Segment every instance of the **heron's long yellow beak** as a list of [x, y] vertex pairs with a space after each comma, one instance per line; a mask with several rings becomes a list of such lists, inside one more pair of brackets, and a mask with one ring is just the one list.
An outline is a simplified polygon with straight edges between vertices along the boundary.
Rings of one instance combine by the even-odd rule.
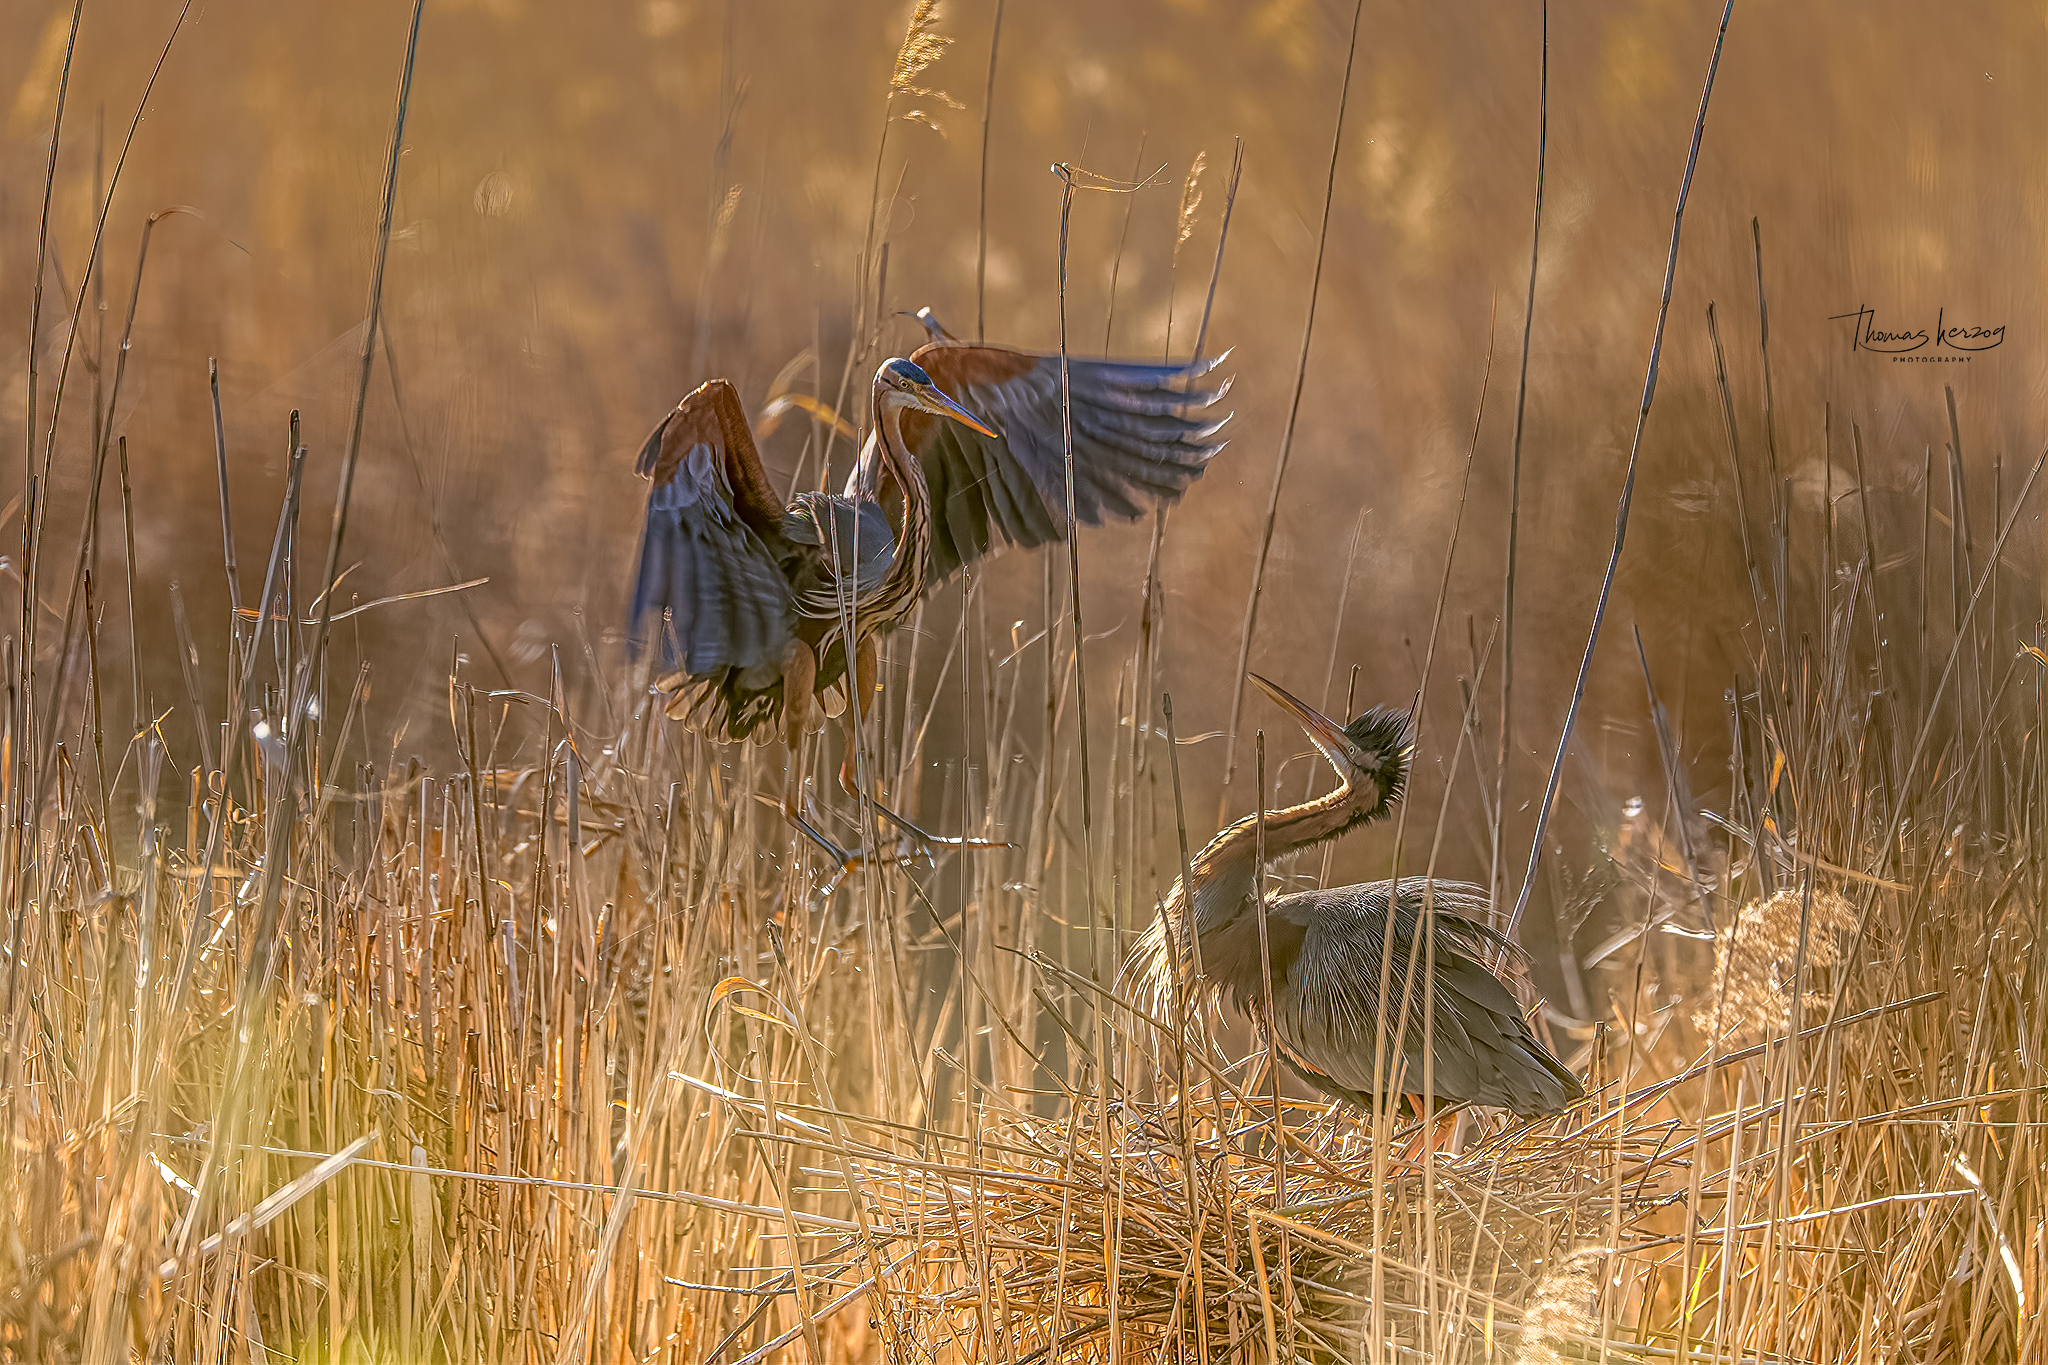
[[1341, 770], [1358, 762], [1350, 739], [1342, 726], [1270, 681], [1252, 672], [1249, 677], [1279, 706], [1301, 725], [1311, 740], [1330, 762]]
[[922, 389], [917, 395], [920, 407], [925, 411], [951, 418], [974, 430], [992, 438], [997, 438], [999, 434], [934, 385]]

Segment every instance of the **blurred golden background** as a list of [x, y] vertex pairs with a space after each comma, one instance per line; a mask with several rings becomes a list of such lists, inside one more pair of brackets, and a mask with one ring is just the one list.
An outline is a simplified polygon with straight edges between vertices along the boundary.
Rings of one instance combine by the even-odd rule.
[[[1232, 349], [1232, 443], [1170, 519], [1161, 566], [1167, 612], [1161, 672], [1187, 736], [1227, 726], [1236, 646], [1300, 346], [1352, 7], [1328, 0], [1008, 4], [989, 93], [996, 0], [944, 0], [937, 30], [952, 43], [918, 81], [950, 98], [887, 97], [906, 4], [444, 2], [427, 6], [402, 169], [380, 352], [347, 551], [350, 601], [488, 577], [475, 591], [380, 608], [348, 623], [343, 657], [373, 660], [372, 730], [396, 759], [440, 746], [448, 660], [545, 692], [551, 642], [615, 675], [643, 492], [631, 460], [648, 427], [688, 388], [722, 373], [757, 407], [778, 370], [812, 347], [797, 385], [835, 396], [864, 289], [975, 331], [978, 199], [987, 113], [986, 335], [1046, 350], [1057, 346], [1058, 160], [1154, 184], [1132, 195], [1081, 194], [1074, 207], [1067, 314], [1074, 351], [1187, 355], [1208, 285], [1235, 138], [1245, 158], [1208, 344]], [[1570, 819], [1613, 838], [1627, 798], [1661, 784], [1630, 627], [1638, 627], [1704, 799], [1725, 776], [1725, 690], [1758, 645], [1704, 310], [1718, 306], [1754, 521], [1769, 517], [1752, 218], [1761, 230], [1778, 462], [1790, 493], [1789, 581], [1806, 594], [1860, 559], [1867, 499], [1888, 625], [1919, 631], [1919, 528], [1949, 523], [1944, 383], [1954, 387], [1974, 566], [2043, 436], [2048, 37], [2038, 6], [1743, 3], [1730, 28], [1696, 176], [1626, 555], [1562, 798]], [[1356, 664], [1360, 702], [1405, 703], [1417, 686], [1493, 325], [1491, 375], [1417, 774], [1440, 789], [1466, 677], [1499, 616], [1510, 452], [1537, 151], [1540, 6], [1365, 6], [1292, 465], [1283, 488], [1252, 667], [1335, 707]], [[182, 593], [201, 660], [218, 659], [226, 626], [206, 363], [217, 356], [245, 595], [253, 595], [284, 483], [287, 412], [302, 408], [309, 450], [305, 526], [324, 538], [349, 413], [407, 5], [203, 2], [177, 35], [120, 177], [78, 347], [111, 371], [147, 215], [183, 205], [155, 231], [115, 421], [134, 467], [146, 673], [175, 678], [170, 585]], [[1596, 593], [1643, 378], [1678, 184], [1720, 6], [1639, 0], [1552, 7], [1547, 174], [1524, 458], [1509, 848], [1526, 837]], [[40, 336], [45, 414], [92, 236], [95, 204], [178, 7], [130, 0], [85, 7], [56, 182]], [[0, 13], [0, 315], [27, 318], [49, 134], [71, 6], [11, 0]], [[1097, 701], [1106, 709], [1138, 625], [1150, 527], [1098, 532], [1080, 547]], [[1900, 364], [1851, 347], [1855, 310], [1884, 326], [2003, 325], [2004, 345], [1956, 364]], [[1035, 556], [1013, 552], [976, 571], [995, 633], [1036, 631], [1043, 585]], [[88, 372], [73, 366], [50, 526], [75, 526], [89, 475]], [[1185, 750], [1198, 840], [1214, 807], [1223, 743]], [[0, 413], [23, 431], [27, 336], [0, 341]], [[2031, 613], [2041, 544], [2030, 512], [2007, 569]], [[1453, 822], [1442, 865], [1484, 872], [1478, 819]], [[765, 451], [778, 480], [793, 472], [807, 433], [791, 422]], [[1838, 498], [1834, 568], [1821, 562], [1823, 490]], [[859, 276], [872, 206], [887, 280]], [[1190, 164], [1206, 161], [1187, 241], [1178, 243]], [[920, 343], [914, 323], [892, 320], [881, 355]], [[1858, 490], [1850, 424], [1860, 426], [1869, 488]], [[1479, 706], [1489, 771], [1498, 702]], [[1363, 874], [1372, 843], [1337, 857]]]

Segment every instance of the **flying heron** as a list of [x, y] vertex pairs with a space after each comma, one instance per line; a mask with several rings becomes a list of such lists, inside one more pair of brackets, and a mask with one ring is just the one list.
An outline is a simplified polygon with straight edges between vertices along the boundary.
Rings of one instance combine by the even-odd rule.
[[[744, 409], [731, 382], [716, 378], [692, 392], [654, 429], [640, 453], [637, 472], [651, 480], [632, 614], [634, 639], [660, 650], [667, 713], [724, 740], [766, 739], [779, 729], [791, 753], [782, 810], [844, 867], [856, 856], [826, 840], [803, 816], [802, 738], [853, 697], [851, 725], [867, 712], [876, 687], [875, 637], [904, 619], [926, 591], [999, 544], [1039, 546], [1067, 535], [1067, 482], [1059, 357], [943, 339], [880, 365], [872, 384], [872, 431], [841, 494], [801, 491], [787, 505], [770, 490]], [[1221, 425], [1201, 415], [1228, 387], [1195, 384], [1218, 360], [1159, 365], [1068, 359], [1075, 520], [1091, 526], [1177, 500], [1222, 446], [1214, 438]], [[852, 734], [840, 783], [856, 795]], [[877, 811], [923, 839], [915, 826], [877, 803]]]
[[[1554, 1115], [1584, 1097], [1580, 1083], [1530, 1032], [1510, 991], [1482, 962], [1508, 942], [1476, 918], [1487, 908], [1486, 891], [1470, 884], [1406, 878], [1266, 898], [1263, 954], [1254, 890], [1258, 880], [1256, 816], [1244, 817], [1217, 835], [1191, 861], [1187, 886], [1175, 882], [1161, 916], [1140, 936], [1125, 970], [1161, 1003], [1169, 997], [1178, 961], [1194, 947], [1209, 992], [1228, 991], [1235, 1006], [1269, 1029], [1277, 1053], [1297, 1076], [1333, 1098], [1370, 1108], [1379, 1093], [1400, 1095], [1419, 1116], [1430, 1101], [1438, 1114], [1474, 1105], [1500, 1108], [1525, 1117]], [[1339, 786], [1324, 796], [1265, 815], [1264, 853], [1268, 861], [1329, 840], [1384, 815], [1404, 790], [1410, 755], [1406, 715], [1376, 708], [1341, 726], [1265, 679], [1251, 676], [1298, 723], [1340, 776]], [[1186, 940], [1191, 904], [1194, 942]]]

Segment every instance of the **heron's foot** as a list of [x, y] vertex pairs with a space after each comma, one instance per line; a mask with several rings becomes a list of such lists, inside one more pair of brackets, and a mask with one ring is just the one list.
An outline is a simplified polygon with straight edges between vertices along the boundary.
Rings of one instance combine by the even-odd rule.
[[[1439, 1112], [1433, 1122], [1418, 1122], [1414, 1131], [1397, 1164], [1414, 1173], [1422, 1171], [1425, 1152], [1438, 1156], [1447, 1152], [1457, 1133], [1461, 1110], [1455, 1109], [1447, 1112]], [[1418, 1116], [1426, 1112], [1421, 1096], [1407, 1096], [1408, 1102]]]
[[877, 814], [905, 835], [922, 845], [928, 857], [934, 847], [973, 849], [1012, 848], [1017, 846], [1006, 841], [975, 838], [965, 836], [953, 837], [934, 834], [893, 810], [874, 797], [861, 792], [857, 785], [849, 785], [849, 793], [859, 799], [865, 799], [872, 805]]
[[870, 867], [885, 865], [931, 867], [932, 861], [930, 849], [914, 835], [903, 835], [875, 846], [863, 844], [850, 848], [842, 846], [822, 831], [817, 811], [806, 801], [799, 807], [793, 799], [775, 803], [762, 796], [764, 803], [777, 805], [786, 819], [833, 863], [834, 871], [818, 889], [819, 896], [828, 896], [839, 888], [851, 873]]
[[840, 850], [831, 876], [816, 889], [820, 897], [827, 897], [837, 890], [852, 873], [871, 867], [886, 866], [932, 868], [933, 860], [929, 850], [910, 836], [901, 836], [892, 841], [884, 840], [879, 847], [864, 844], [850, 850]]

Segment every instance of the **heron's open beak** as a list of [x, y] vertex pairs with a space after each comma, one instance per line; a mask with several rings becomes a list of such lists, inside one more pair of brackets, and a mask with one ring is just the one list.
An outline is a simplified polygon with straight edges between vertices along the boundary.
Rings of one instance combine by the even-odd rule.
[[999, 434], [935, 386], [927, 386], [916, 392], [917, 406], [924, 411], [951, 418], [991, 438], [997, 438]]
[[1360, 759], [1343, 727], [1267, 679], [1253, 672], [1249, 677], [1278, 705], [1300, 724], [1315, 745], [1340, 772], [1359, 763]]

